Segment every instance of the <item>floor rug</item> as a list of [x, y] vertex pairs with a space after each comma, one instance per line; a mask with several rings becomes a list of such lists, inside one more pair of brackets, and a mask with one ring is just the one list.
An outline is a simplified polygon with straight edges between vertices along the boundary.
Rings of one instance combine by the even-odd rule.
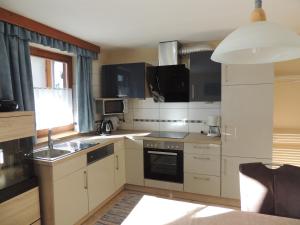
[[111, 209], [110, 209], [97, 221], [95, 225], [120, 225], [130, 213], [133, 209], [136, 206], [143, 196], [143, 194], [138, 192], [127, 192], [118, 202], [113, 205]]

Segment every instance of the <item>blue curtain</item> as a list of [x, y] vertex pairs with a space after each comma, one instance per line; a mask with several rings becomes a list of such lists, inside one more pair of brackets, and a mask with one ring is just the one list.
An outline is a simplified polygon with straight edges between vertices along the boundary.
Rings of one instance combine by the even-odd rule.
[[31, 67], [29, 46], [28, 44], [28, 40], [19, 30], [17, 26], [13, 29], [8, 29], [0, 23], [0, 90], [0, 99], [8, 99], [17, 101], [20, 110], [30, 111], [34, 111], [34, 100], [33, 87]]
[[32, 75], [31, 68], [29, 47], [28, 43], [31, 42], [44, 45], [45, 46], [76, 54], [78, 58], [76, 79], [77, 81], [77, 93], [78, 115], [79, 119], [78, 124], [80, 132], [88, 132], [93, 130], [94, 121], [93, 104], [91, 89], [92, 63], [92, 59], [97, 59], [98, 55], [97, 53], [76, 46], [69, 43], [46, 36], [2, 21], [0, 21], [0, 99], [13, 99], [17, 101], [20, 107], [20, 110], [34, 110], [34, 101]]
[[82, 133], [88, 132], [93, 130], [94, 128], [94, 116], [93, 109], [92, 86], [92, 59], [87, 57], [79, 56], [77, 58], [77, 74], [76, 78], [77, 96], [78, 118], [78, 122], [79, 132]]

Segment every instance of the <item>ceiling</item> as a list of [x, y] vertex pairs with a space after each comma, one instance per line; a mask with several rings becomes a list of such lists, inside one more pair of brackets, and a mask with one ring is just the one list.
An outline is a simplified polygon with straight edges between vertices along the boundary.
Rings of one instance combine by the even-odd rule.
[[[4, 8], [35, 20], [105, 48], [128, 47], [151, 47], [156, 46], [159, 41], [178, 40], [184, 43], [218, 40], [223, 38], [234, 29], [241, 25], [249, 22], [249, 16], [254, 4], [254, 0], [0, 0], [0, 6]], [[300, 0], [264, 0], [263, 5], [269, 19], [267, 20], [282, 24], [300, 33]]]

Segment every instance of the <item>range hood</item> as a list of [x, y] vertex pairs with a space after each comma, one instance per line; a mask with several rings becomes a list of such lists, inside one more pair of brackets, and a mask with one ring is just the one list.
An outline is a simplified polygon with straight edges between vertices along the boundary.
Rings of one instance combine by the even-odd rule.
[[150, 90], [153, 96], [155, 102], [189, 102], [189, 71], [184, 64], [179, 64], [179, 55], [180, 43], [177, 41], [171, 41], [169, 42], [161, 42], [159, 45], [159, 66], [153, 67], [148, 67], [147, 74], [147, 78]]

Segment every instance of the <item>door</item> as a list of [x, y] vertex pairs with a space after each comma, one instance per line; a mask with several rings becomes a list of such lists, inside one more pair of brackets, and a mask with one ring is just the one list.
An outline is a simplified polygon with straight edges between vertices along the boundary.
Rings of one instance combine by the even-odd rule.
[[240, 157], [267, 158], [272, 158], [272, 140], [273, 118], [273, 84], [261, 84], [259, 85], [244, 85], [222, 86], [222, 93], [221, 112], [222, 116], [222, 155]]
[[270, 163], [271, 159], [246, 158], [233, 157], [229, 157], [223, 156], [222, 158], [222, 162], [221, 183], [222, 181], [221, 188], [221, 197], [227, 198], [238, 199], [240, 198], [239, 179], [239, 165], [243, 163], [261, 162], [266, 163]]
[[126, 182], [125, 167], [125, 156], [124, 145], [123, 141], [118, 141], [120, 142], [115, 143], [115, 148], [114, 146], [115, 152], [115, 186], [116, 190], [117, 190], [122, 187], [125, 183]]
[[251, 84], [260, 84], [269, 83], [269, 84], [273, 83], [274, 79], [274, 69], [273, 64], [253, 65], [224, 65], [223, 63], [222, 68], [222, 85], [230, 85]]
[[88, 165], [87, 169], [88, 177], [88, 191], [89, 205], [89, 209], [90, 211], [94, 209], [111, 195], [113, 194], [115, 190], [114, 179], [114, 155], [110, 155], [110, 156], [104, 158], [93, 163]]
[[143, 150], [138, 148], [126, 148], [125, 160], [126, 176], [126, 183], [130, 184], [143, 186], [144, 184], [144, 175], [143, 156]]
[[214, 101], [221, 101], [221, 64], [213, 61], [210, 58], [212, 54], [212, 51], [206, 51], [202, 52], [190, 53], [190, 101], [205, 101], [209, 102]]
[[74, 224], [77, 222], [83, 217], [88, 214], [88, 199], [86, 179], [86, 171], [85, 167], [60, 179], [55, 181], [53, 185], [54, 191], [53, 190], [54, 198], [54, 205], [55, 225], [67, 225]]
[[102, 97], [107, 98], [123, 97], [136, 98], [145, 98], [145, 77], [146, 67], [145, 63], [131, 63], [127, 64], [123, 64], [107, 65], [102, 66], [101, 78], [102, 80], [101, 85], [102, 83]]

